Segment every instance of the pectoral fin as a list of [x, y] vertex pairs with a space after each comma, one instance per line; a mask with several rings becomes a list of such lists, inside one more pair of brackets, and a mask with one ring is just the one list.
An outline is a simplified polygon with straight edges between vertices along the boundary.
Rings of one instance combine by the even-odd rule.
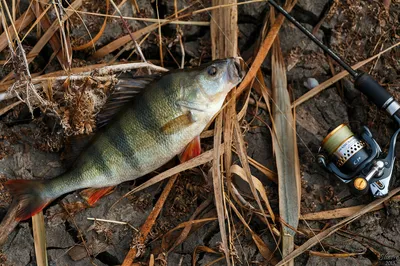
[[179, 159], [181, 163], [182, 163], [191, 159], [201, 154], [200, 136], [196, 136], [186, 147], [184, 151], [179, 155]]
[[188, 112], [184, 114], [175, 118], [168, 122], [163, 126], [162, 127], [162, 132], [166, 134], [173, 134], [180, 131], [190, 125], [195, 122], [195, 120], [190, 112]]

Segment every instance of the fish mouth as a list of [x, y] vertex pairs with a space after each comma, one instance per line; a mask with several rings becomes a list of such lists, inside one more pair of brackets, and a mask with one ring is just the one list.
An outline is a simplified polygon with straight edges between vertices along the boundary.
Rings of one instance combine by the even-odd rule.
[[235, 85], [242, 81], [243, 78], [245, 74], [245, 72], [246, 71], [242, 70], [240, 62], [241, 58], [239, 57], [233, 57], [235, 58], [230, 58], [230, 64], [228, 73], [231, 80]]

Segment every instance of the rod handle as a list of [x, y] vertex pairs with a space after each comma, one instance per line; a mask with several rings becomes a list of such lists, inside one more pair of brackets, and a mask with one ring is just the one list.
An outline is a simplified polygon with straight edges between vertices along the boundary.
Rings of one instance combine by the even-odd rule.
[[386, 89], [381, 86], [378, 82], [369, 75], [365, 73], [360, 73], [355, 80], [354, 85], [355, 83], [355, 88], [359, 90], [368, 97], [368, 99], [374, 103], [380, 108], [386, 108], [391, 102], [393, 98], [392, 97]]

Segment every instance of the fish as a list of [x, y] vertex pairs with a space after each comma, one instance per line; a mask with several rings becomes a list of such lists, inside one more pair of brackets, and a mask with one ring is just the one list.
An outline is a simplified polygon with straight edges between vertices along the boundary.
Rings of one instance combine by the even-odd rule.
[[[186, 147], [199, 150], [195, 154], [200, 152], [199, 136], [212, 119], [220, 110], [227, 94], [242, 80], [244, 73], [240, 66], [239, 58], [228, 58], [212, 61], [207, 64], [193, 68], [170, 71], [153, 80], [148, 78], [138, 78], [124, 79], [119, 82], [121, 88], [116, 97], [110, 96], [111, 112], [99, 114], [107, 124], [99, 130], [93, 140], [79, 156], [71, 169], [57, 177], [47, 180], [29, 180], [19, 179], [6, 181], [5, 186], [19, 206], [16, 216], [17, 221], [26, 220], [46, 207], [50, 202], [67, 193], [86, 188], [105, 188], [104, 191], [109, 191], [109, 187], [141, 177], [159, 168], [178, 155], [182, 155]], [[114, 111], [120, 109], [120, 105], [125, 106], [117, 115], [113, 115]], [[99, 194], [94, 196], [100, 197], [101, 189]]]

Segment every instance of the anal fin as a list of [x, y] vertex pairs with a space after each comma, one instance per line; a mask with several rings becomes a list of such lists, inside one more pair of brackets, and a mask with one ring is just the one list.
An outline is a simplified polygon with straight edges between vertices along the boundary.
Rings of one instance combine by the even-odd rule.
[[80, 194], [87, 202], [90, 206], [92, 206], [103, 197], [111, 193], [115, 187], [113, 186], [109, 186], [111, 187], [95, 188], [89, 188], [81, 191]]
[[179, 155], [179, 159], [181, 163], [189, 160], [201, 154], [200, 136], [196, 136], [186, 147], [184, 151]]

